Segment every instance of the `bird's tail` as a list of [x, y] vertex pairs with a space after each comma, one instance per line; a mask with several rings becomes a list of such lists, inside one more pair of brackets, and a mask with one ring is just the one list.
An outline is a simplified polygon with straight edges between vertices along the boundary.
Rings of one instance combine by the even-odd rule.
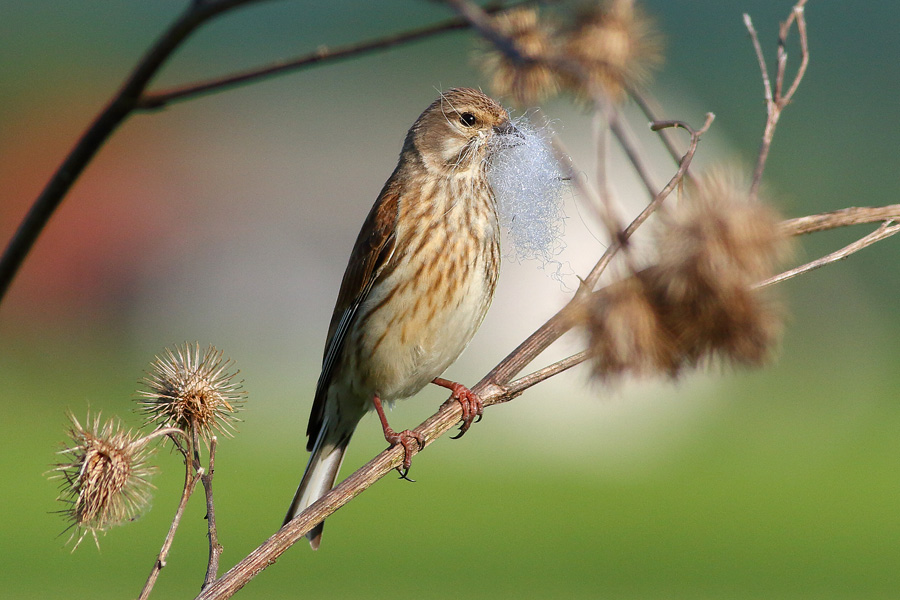
[[[317, 500], [332, 489], [343, 460], [350, 436], [341, 436], [336, 442], [326, 420], [320, 430], [310, 456], [306, 469], [286, 516], [284, 523], [286, 524]], [[324, 524], [324, 520], [306, 534], [312, 549], [317, 550], [320, 543]]]

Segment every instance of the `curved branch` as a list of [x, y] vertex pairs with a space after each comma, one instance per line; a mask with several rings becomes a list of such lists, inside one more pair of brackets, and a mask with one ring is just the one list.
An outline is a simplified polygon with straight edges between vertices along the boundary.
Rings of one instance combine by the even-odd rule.
[[815, 260], [767, 279], [757, 284], [755, 288], [761, 288], [773, 285], [846, 258], [855, 253], [865, 248], [900, 232], [900, 225], [896, 224], [891, 221], [886, 221], [876, 230], [856, 241], [834, 252]]
[[[256, 82], [265, 79], [309, 67], [324, 65], [344, 59], [386, 50], [399, 46], [445, 33], [467, 29], [471, 26], [465, 19], [456, 18], [420, 28], [363, 42], [331, 48], [323, 45], [313, 52], [290, 60], [276, 62], [263, 66], [217, 78], [144, 94], [138, 102], [138, 108], [148, 110], [161, 108], [175, 102], [191, 99], [198, 96]], [[484, 8], [490, 14], [503, 10], [507, 7], [501, 3]]]

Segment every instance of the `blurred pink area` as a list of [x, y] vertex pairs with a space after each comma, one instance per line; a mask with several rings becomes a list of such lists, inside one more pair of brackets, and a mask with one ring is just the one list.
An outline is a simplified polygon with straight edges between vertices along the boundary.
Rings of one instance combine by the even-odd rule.
[[[151, 135], [130, 135], [126, 145], [114, 139], [104, 147], [75, 184], [39, 238], [12, 285], [4, 309], [8, 317], [52, 321], [95, 316], [117, 311], [132, 294], [137, 268], [148, 250], [165, 237], [176, 243], [176, 192], [188, 182], [165, 179], [147, 167], [145, 157], [167, 154], [169, 131], [155, 128]], [[51, 110], [35, 110], [20, 122], [10, 138], [14, 142], [0, 147], [0, 179], [10, 192], [8, 201], [0, 204], [0, 235], [8, 239], [80, 134], [77, 125], [70, 123], [62, 126]], [[83, 113], [88, 116], [95, 107], [85, 107]]]

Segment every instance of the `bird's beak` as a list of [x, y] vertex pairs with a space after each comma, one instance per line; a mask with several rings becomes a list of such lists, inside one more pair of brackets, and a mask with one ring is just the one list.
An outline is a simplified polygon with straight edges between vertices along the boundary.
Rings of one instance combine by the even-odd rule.
[[501, 135], [510, 135], [518, 137], [523, 137], [520, 131], [515, 127], [511, 121], [507, 119], [502, 124], [498, 125], [493, 128], [495, 133]]

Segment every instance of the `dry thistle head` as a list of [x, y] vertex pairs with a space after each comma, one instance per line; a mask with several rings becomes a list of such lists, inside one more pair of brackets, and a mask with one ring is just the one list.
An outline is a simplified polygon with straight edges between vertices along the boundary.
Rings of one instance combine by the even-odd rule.
[[492, 45], [486, 46], [478, 54], [476, 60], [482, 71], [490, 77], [493, 90], [499, 95], [510, 97], [517, 103], [522, 106], [538, 102], [559, 92], [559, 81], [555, 70], [540, 60], [550, 58], [553, 52], [553, 30], [546, 20], [540, 17], [536, 8], [530, 7], [517, 7], [502, 12], [492, 18], [494, 25], [504, 35], [512, 39], [517, 50], [529, 61], [516, 61]]
[[589, 337], [588, 347], [592, 353], [594, 377], [607, 381], [626, 372], [637, 375], [648, 375], [674, 371], [678, 365], [677, 347], [668, 330], [648, 289], [638, 277], [630, 277], [607, 287], [604, 292], [585, 313], [586, 327]]
[[675, 207], [665, 208], [656, 237], [657, 263], [600, 292], [582, 320], [587, 329], [593, 354], [595, 376], [603, 380], [624, 373], [677, 375], [684, 367], [715, 359], [736, 364], [759, 365], [769, 357], [782, 332], [782, 315], [775, 303], [753, 285], [771, 275], [778, 260], [786, 254], [786, 241], [775, 212], [758, 201], [750, 201], [745, 190], [734, 177], [718, 173], [699, 179]]
[[139, 391], [141, 408], [147, 417], [147, 423], [158, 427], [169, 426], [179, 428], [190, 435], [194, 431], [207, 442], [216, 431], [231, 436], [237, 412], [245, 401], [246, 392], [240, 391], [242, 381], [232, 381], [240, 371], [228, 372], [235, 364], [229, 359], [223, 359], [223, 352], [210, 345], [201, 356], [199, 344], [186, 344], [173, 350], [167, 348], [163, 358], [157, 357], [151, 365], [151, 372], [143, 380], [150, 390]]
[[74, 551], [89, 531], [99, 547], [97, 532], [104, 532], [112, 526], [136, 519], [148, 505], [152, 487], [148, 480], [155, 468], [147, 464], [147, 440], [122, 429], [121, 423], [116, 419], [111, 419], [102, 424], [98, 414], [92, 421], [89, 415], [85, 427], [70, 413], [71, 426], [68, 432], [73, 444], [59, 452], [67, 458], [54, 466], [52, 478], [62, 480], [61, 489], [58, 499], [70, 506], [61, 511], [75, 529], [69, 540], [75, 539]]
[[780, 216], [762, 200], [750, 201], [744, 179], [735, 171], [719, 169], [696, 179], [676, 205], [668, 205], [660, 213], [661, 225], [656, 231], [656, 245], [659, 251], [659, 268], [669, 274], [669, 296], [681, 301], [696, 293], [698, 284], [729, 288], [750, 286], [770, 275], [779, 261], [785, 258], [789, 248], [787, 239], [779, 226]]
[[634, 0], [607, 0], [593, 4], [581, 12], [570, 31], [564, 37], [563, 52], [565, 57], [580, 65], [585, 81], [580, 81], [575, 77], [567, 77], [568, 84], [578, 93], [592, 99], [594, 90], [601, 91], [611, 100], [621, 100], [627, 87], [644, 84], [651, 70], [661, 62], [661, 39], [652, 22], [635, 4]]
[[663, 299], [668, 309], [666, 318], [671, 329], [676, 332], [686, 362], [691, 363], [713, 356], [741, 364], [759, 365], [767, 358], [780, 337], [782, 326], [781, 312], [766, 294], [753, 289], [754, 284], [771, 275], [776, 265], [788, 252], [787, 240], [780, 228], [778, 214], [760, 201], [751, 201], [740, 178], [723, 170], [697, 179], [677, 205], [662, 213], [662, 226], [657, 233], [657, 243], [660, 259], [650, 284]]

